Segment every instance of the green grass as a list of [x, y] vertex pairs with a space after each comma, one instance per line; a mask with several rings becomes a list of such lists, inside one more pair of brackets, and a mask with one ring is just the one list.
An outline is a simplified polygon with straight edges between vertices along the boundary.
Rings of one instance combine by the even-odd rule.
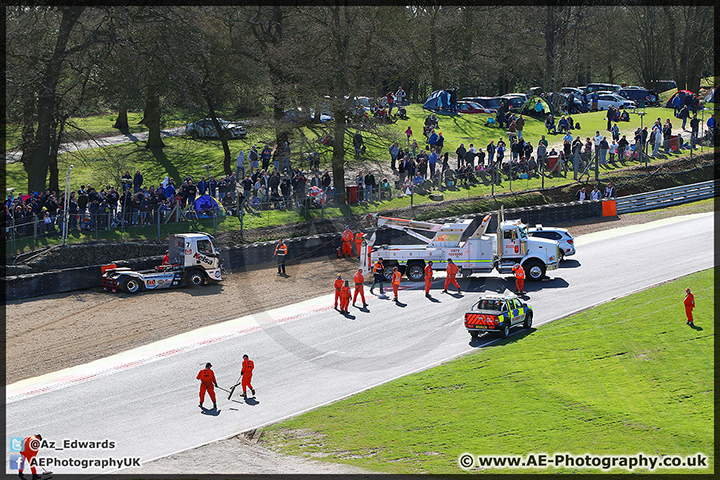
[[[479, 455], [525, 455], [532, 452], [586, 454], [692, 455], [701, 452], [709, 457], [709, 469], [658, 470], [654, 473], [710, 473], [714, 471], [714, 270], [710, 269], [597, 307], [541, 327], [530, 334], [506, 340], [424, 372], [410, 375], [267, 428], [265, 437], [271, 447], [286, 453], [350, 464], [379, 472], [459, 474], [458, 458], [464, 451]], [[482, 473], [600, 473], [596, 470], [566, 468], [487, 469]], [[686, 327], [682, 302], [686, 285], [691, 287], [696, 298], [695, 321], [702, 330]], [[608, 473], [628, 473], [620, 469]]]

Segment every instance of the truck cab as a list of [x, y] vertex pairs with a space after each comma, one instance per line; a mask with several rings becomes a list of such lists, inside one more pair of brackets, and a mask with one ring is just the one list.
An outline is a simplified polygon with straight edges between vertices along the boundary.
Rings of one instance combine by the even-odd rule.
[[130, 294], [137, 293], [145, 289], [149, 290], [179, 287], [187, 285], [194, 286], [207, 285], [210, 281], [217, 282], [222, 281], [220, 256], [213, 243], [213, 238], [208, 234], [200, 232], [196, 233], [175, 234], [170, 235], [168, 247], [169, 265], [159, 265], [151, 270], [133, 270], [127, 267], [119, 267], [115, 264], [108, 265], [101, 267], [103, 290], [115, 292], [122, 290]]

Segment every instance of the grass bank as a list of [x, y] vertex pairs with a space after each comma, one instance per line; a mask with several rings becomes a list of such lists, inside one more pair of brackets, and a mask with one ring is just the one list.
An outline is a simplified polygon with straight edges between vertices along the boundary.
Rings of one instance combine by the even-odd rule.
[[[527, 335], [512, 338], [426, 371], [402, 378], [267, 428], [265, 437], [268, 445], [285, 453], [350, 464], [380, 472], [459, 474], [458, 457], [466, 451], [477, 455], [524, 455], [533, 452], [607, 455], [605, 454], [692, 455], [701, 452], [709, 457], [709, 469], [656, 469], [655, 473], [712, 473], [714, 469], [714, 270], [710, 269], [600, 306], [541, 327]], [[482, 473], [600, 473], [596, 470], [569, 468], [533, 468], [509, 469], [485, 468]], [[697, 330], [685, 325], [682, 302], [686, 285], [693, 289], [697, 306], [695, 313]], [[612, 470], [606, 473], [628, 473], [623, 470]]]

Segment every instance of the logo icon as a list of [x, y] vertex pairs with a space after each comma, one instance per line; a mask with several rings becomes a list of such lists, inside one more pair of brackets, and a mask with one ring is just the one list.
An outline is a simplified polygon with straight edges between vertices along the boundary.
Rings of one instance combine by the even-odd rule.
[[10, 451], [14, 452], [18, 452], [22, 451], [23, 447], [24, 439], [21, 437], [12, 437], [10, 438], [9, 447]]
[[10, 455], [9, 460], [9, 468], [12, 470], [19, 470], [24, 468], [24, 459], [22, 455], [14, 454], [15, 455]]

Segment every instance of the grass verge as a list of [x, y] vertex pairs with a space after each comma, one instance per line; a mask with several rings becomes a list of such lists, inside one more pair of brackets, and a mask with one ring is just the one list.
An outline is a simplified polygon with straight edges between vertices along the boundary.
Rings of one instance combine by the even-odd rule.
[[[464, 451], [479, 455], [524, 455], [533, 452], [609, 455], [630, 455], [642, 452], [648, 455], [693, 455], [700, 452], [708, 456], [709, 468], [655, 470], [656, 473], [712, 473], [714, 469], [714, 323], [714, 269], [710, 269], [629, 296], [552, 323], [525, 335], [503, 341], [432, 369], [407, 376], [267, 428], [265, 437], [269, 446], [285, 453], [350, 464], [385, 473], [461, 473], [457, 460]], [[554, 468], [487, 469], [477, 470], [486, 473], [599, 473], [600, 469]], [[682, 302], [686, 285], [694, 289], [696, 330], [686, 326]], [[617, 468], [606, 473], [628, 473]]]

